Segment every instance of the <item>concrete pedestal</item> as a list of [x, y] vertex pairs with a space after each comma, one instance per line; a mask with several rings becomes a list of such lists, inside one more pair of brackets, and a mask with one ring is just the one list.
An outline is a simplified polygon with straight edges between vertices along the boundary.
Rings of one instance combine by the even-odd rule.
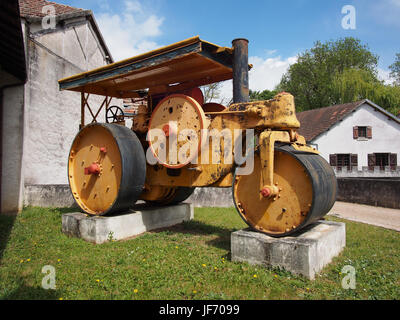
[[343, 223], [326, 221], [319, 221], [303, 229], [298, 235], [279, 238], [274, 238], [261, 233], [252, 231], [249, 229], [239, 230], [231, 234], [231, 249], [232, 261], [247, 262], [251, 264], [256, 264], [283, 268], [293, 273], [302, 275], [310, 279], [314, 279], [316, 274], [325, 266], [331, 262], [333, 257], [337, 256], [345, 246], [346, 241], [345, 224]]
[[191, 220], [194, 216], [193, 204], [183, 203], [178, 205], [159, 207], [149, 206], [144, 204], [140, 204], [135, 206], [127, 213], [109, 216], [89, 216], [80, 212], [63, 214], [62, 219], [62, 231], [68, 235], [81, 238], [87, 241], [98, 244], [113, 240], [122, 240], [142, 233], [148, 231], [178, 224], [182, 222]]

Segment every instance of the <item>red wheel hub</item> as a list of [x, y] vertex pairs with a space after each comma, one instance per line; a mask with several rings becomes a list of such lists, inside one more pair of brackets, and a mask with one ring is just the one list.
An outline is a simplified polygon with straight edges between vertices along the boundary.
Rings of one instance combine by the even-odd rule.
[[267, 198], [270, 197], [272, 193], [270, 189], [266, 187], [264, 188], [263, 188], [260, 192], [262, 196]]
[[84, 168], [84, 174], [87, 175], [94, 174], [98, 175], [100, 172], [100, 167], [98, 163], [94, 162], [88, 167]]

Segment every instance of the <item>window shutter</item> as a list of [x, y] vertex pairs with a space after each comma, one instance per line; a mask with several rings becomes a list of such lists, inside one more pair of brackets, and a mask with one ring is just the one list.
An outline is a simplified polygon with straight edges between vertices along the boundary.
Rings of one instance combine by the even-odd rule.
[[329, 157], [330, 165], [334, 167], [338, 166], [337, 165], [337, 155], [335, 154], [330, 154]]
[[389, 159], [389, 164], [392, 170], [396, 170], [397, 164], [397, 154], [390, 154]]
[[367, 137], [368, 139], [372, 139], [372, 128], [373, 127], [369, 126], [367, 128]]
[[374, 170], [375, 162], [376, 164], [375, 154], [368, 154], [368, 166], [369, 170]]
[[350, 160], [351, 166], [349, 167], [353, 168], [354, 167], [358, 169], [358, 155], [356, 154], [351, 154], [350, 158], [351, 162]]
[[354, 126], [353, 129], [353, 139], [357, 139], [358, 137], [358, 126]]

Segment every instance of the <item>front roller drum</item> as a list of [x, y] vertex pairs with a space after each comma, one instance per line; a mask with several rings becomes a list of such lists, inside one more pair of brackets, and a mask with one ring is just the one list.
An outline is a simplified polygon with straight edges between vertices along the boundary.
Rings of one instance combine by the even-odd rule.
[[78, 133], [73, 142], [70, 152], [68, 164], [68, 173], [70, 188], [76, 202], [83, 211], [92, 215], [104, 215], [129, 209], [136, 201], [143, 190], [146, 173], [146, 161], [143, 148], [135, 133], [122, 125], [97, 123], [86, 126]]
[[298, 151], [288, 145], [275, 148], [274, 157], [274, 171], [273, 182], [280, 192], [268, 198], [260, 192], [261, 188], [261, 166], [259, 154], [255, 152], [254, 159], [254, 171], [249, 175], [235, 176], [233, 182], [233, 197], [235, 205], [240, 215], [247, 224], [257, 231], [276, 237], [288, 236], [322, 218], [332, 207], [336, 199], [337, 189], [337, 183], [335, 175], [329, 164], [320, 155]]

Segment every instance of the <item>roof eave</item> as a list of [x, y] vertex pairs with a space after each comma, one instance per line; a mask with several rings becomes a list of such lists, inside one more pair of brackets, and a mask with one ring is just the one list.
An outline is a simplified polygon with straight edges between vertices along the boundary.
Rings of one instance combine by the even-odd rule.
[[375, 108], [396, 122], [400, 124], [400, 119], [395, 116], [381, 107], [374, 103], [368, 99], [364, 99], [360, 101], [360, 102], [352, 111], [346, 114], [341, 118], [339, 119], [328, 128], [325, 130], [319, 133], [307, 142], [311, 142], [315, 140], [323, 134], [328, 131], [335, 125], [340, 121], [344, 120], [347, 117], [352, 113], [356, 111], [360, 106], [366, 103], [370, 105], [371, 107]]
[[[69, 13], [59, 14], [56, 15], [56, 21], [60, 21], [68, 19], [80, 17], [87, 16], [92, 14], [91, 10], [82, 10], [78, 11]], [[43, 19], [43, 17], [41, 17], [34, 15], [25, 14], [21, 14], [21, 17], [25, 19], [29, 22], [41, 22]]]
[[[82, 10], [80, 11], [56, 15], [56, 21], [58, 22], [66, 20], [71, 19], [82, 17], [86, 17], [92, 25], [93, 30], [98, 38], [99, 41], [104, 50], [105, 54], [108, 58], [108, 63], [113, 63], [114, 61], [110, 51], [107, 46], [98, 26], [98, 25], [91, 10]], [[36, 23], [41, 23], [42, 17], [26, 15], [21, 15], [26, 21]]]
[[109, 63], [113, 63], [114, 61], [114, 60], [102, 35], [99, 28], [95, 18], [92, 11], [91, 10], [87, 10], [90, 11], [90, 15], [88, 15], [89, 19], [98, 38], [100, 42], [103, 47], [105, 52], [108, 57]]
[[367, 102], [367, 99], [363, 99], [365, 100], [362, 100], [356, 105], [352, 111], [347, 113], [340, 118], [339, 118], [330, 126], [326, 129], [322, 131], [313, 137], [313, 138], [307, 141], [311, 142], [313, 141], [328, 131], [335, 125], [339, 122], [342, 121], [348, 116], [352, 113], [356, 111], [360, 106], [366, 102]]
[[400, 124], [400, 119], [386, 110], [374, 103], [368, 99], [367, 100], [366, 98], [364, 103], [368, 103], [369, 104], [374, 108], [375, 108], [380, 111], [387, 116], [393, 120]]

